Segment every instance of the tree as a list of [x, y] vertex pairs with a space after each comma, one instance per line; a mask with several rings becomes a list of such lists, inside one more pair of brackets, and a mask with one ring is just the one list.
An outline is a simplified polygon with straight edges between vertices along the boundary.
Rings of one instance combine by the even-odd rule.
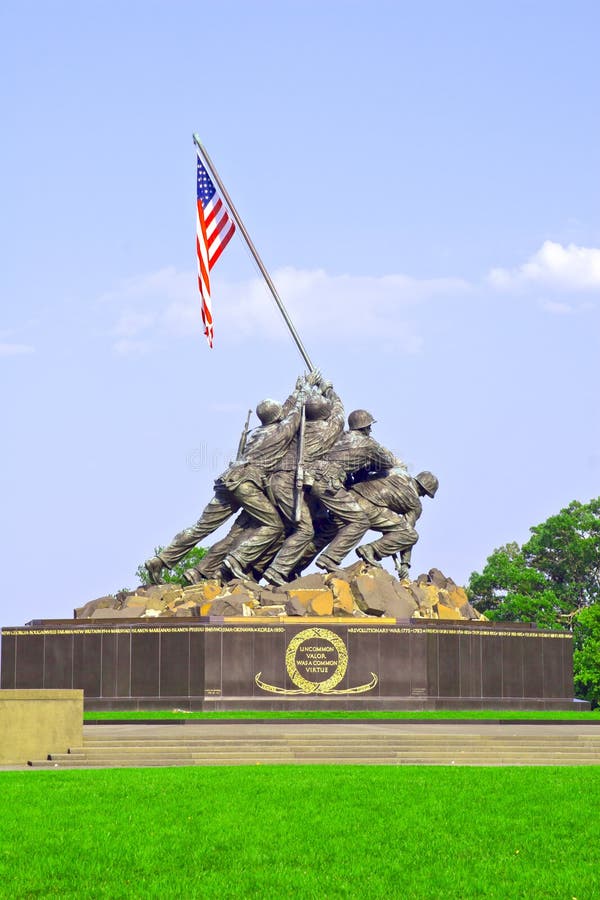
[[[163, 581], [169, 583], [180, 584], [184, 586], [190, 584], [183, 578], [183, 574], [187, 569], [195, 567], [206, 555], [209, 550], [198, 546], [193, 548], [171, 569], [164, 569], [162, 575]], [[144, 564], [140, 564], [136, 570], [136, 574], [142, 584], [147, 585], [151, 583], [146, 569]], [[156, 556], [162, 549], [162, 547], [157, 547], [154, 552]]]
[[523, 548], [527, 563], [542, 572], [565, 604], [574, 609], [581, 609], [600, 600], [600, 497], [585, 505], [574, 501], [565, 509], [542, 524], [531, 529], [533, 536]]
[[567, 507], [541, 524], [531, 528], [531, 538], [521, 547], [515, 542], [499, 548], [489, 557], [481, 573], [472, 573], [468, 587], [471, 603], [492, 620], [532, 622], [542, 628], [571, 628], [574, 636], [574, 666], [575, 684], [578, 696], [600, 704], [600, 497], [585, 504], [574, 501]]
[[579, 612], [574, 633], [574, 661], [573, 659], [575, 687], [577, 695], [592, 702], [594, 706], [600, 705], [600, 603], [595, 603]]
[[580, 610], [600, 601], [600, 497], [585, 505], [575, 501], [545, 522], [531, 528], [532, 538], [521, 547], [516, 543], [510, 543], [493, 552], [481, 573], [472, 573], [469, 584], [471, 602], [491, 619], [533, 621], [544, 627], [571, 618]]
[[[510, 620], [514, 618], [511, 613], [519, 598], [523, 598], [523, 607], [531, 606], [531, 602], [525, 602], [525, 598], [533, 599], [546, 587], [541, 573], [528, 566], [522, 549], [515, 541], [497, 549], [488, 559], [482, 573], [472, 572], [469, 584], [469, 590], [472, 602], [476, 604], [478, 609], [493, 619]], [[526, 622], [532, 620], [527, 612]]]

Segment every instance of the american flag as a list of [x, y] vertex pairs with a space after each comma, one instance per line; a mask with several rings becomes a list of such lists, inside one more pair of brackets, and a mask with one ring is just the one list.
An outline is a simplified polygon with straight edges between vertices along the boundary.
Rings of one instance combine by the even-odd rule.
[[198, 281], [202, 302], [202, 318], [209, 347], [213, 347], [213, 323], [210, 286], [210, 272], [236, 230], [234, 222], [230, 219], [222, 200], [219, 196], [198, 152], [197, 163], [197, 235]]

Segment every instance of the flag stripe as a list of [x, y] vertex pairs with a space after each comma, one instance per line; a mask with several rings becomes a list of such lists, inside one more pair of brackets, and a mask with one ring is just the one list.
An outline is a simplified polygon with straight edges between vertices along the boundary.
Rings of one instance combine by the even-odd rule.
[[209, 251], [210, 249], [210, 245], [217, 239], [229, 220], [228, 214], [224, 213], [218, 220], [213, 220], [210, 226], [207, 226], [206, 231], [209, 244]]
[[231, 223], [230, 229], [227, 233], [221, 240], [220, 245], [212, 252], [210, 267], [212, 268], [219, 258], [221, 254], [226, 247], [229, 242], [235, 231], [235, 227], [234, 223]]
[[219, 231], [207, 232], [208, 241], [209, 261], [210, 262], [214, 253], [218, 247], [220, 243], [222, 243], [224, 237], [224, 233], [227, 233], [227, 222], [223, 222], [223, 227]]
[[235, 224], [231, 219], [204, 165], [198, 151], [197, 158], [197, 200], [196, 249], [198, 261], [198, 284], [201, 297], [201, 309], [204, 332], [211, 349], [213, 345], [213, 321], [210, 282], [210, 271], [218, 260], [235, 232]]
[[201, 308], [202, 320], [205, 327], [204, 333], [212, 349], [212, 319], [208, 251], [203, 208], [200, 200], [197, 202], [197, 234], [198, 282], [201, 298]]
[[199, 262], [208, 274], [209, 266], [209, 259], [207, 235], [201, 206], [199, 204], [197, 224], [197, 249]]
[[212, 200], [206, 207], [204, 211], [205, 213], [205, 224], [209, 227], [221, 209], [223, 205], [220, 197], [215, 205]]

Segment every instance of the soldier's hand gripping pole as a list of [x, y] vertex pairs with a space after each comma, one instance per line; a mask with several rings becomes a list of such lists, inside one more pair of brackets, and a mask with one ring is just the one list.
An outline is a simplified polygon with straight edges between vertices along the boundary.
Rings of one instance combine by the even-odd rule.
[[251, 408], [248, 412], [247, 419], [239, 441], [236, 459], [239, 460], [238, 461], [242, 459], [244, 454], [248, 435], [250, 429], [249, 428], [250, 419], [252, 414]]
[[299, 523], [301, 519], [302, 506], [304, 482], [304, 468], [303, 464], [304, 446], [305, 424], [305, 398], [303, 397], [302, 401], [299, 427], [298, 432], [297, 462], [295, 484], [295, 497], [293, 519], [295, 524]]

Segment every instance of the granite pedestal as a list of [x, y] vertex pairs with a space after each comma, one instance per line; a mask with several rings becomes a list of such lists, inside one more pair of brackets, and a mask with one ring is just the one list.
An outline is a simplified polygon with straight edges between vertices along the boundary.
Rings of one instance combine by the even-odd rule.
[[117, 620], [45, 620], [3, 629], [0, 684], [3, 689], [83, 689], [87, 710], [172, 708], [188, 710], [199, 709], [312, 710], [325, 709], [570, 709], [584, 705], [573, 699], [572, 636], [567, 632], [542, 631], [526, 625], [413, 620], [344, 618], [259, 618], [221, 619], [213, 617], [203, 619]]

